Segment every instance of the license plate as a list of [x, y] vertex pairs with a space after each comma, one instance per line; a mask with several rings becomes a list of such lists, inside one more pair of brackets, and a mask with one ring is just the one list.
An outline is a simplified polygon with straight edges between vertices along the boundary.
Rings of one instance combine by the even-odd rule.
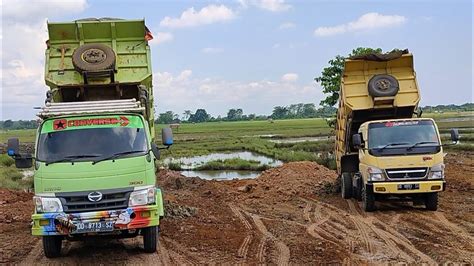
[[79, 233], [96, 232], [106, 232], [113, 231], [114, 227], [114, 222], [112, 221], [100, 221], [98, 222], [81, 222], [75, 223], [77, 229], [73, 232], [75, 233]]
[[419, 184], [399, 184], [398, 186], [398, 190], [414, 190], [419, 189]]

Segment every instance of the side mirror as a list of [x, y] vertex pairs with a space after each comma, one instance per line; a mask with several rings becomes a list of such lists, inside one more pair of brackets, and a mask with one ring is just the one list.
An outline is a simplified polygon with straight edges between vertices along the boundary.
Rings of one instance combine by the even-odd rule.
[[153, 154], [156, 159], [160, 159], [160, 151], [158, 147], [155, 143], [151, 143], [151, 150]]
[[15, 161], [15, 166], [18, 168], [28, 168], [32, 167], [32, 156], [28, 154], [20, 154], [20, 143], [18, 138], [9, 138], [7, 142], [7, 154], [12, 157]]
[[353, 135], [352, 136], [352, 142], [353, 148], [358, 149], [360, 149], [362, 145], [362, 139], [360, 134], [355, 134]]
[[458, 142], [460, 138], [458, 129], [451, 129], [450, 133], [451, 135], [451, 140], [454, 142]]
[[18, 138], [9, 138], [7, 142], [7, 154], [12, 157], [16, 156], [14, 155], [19, 155], [19, 149], [20, 145], [19, 140]]
[[163, 145], [167, 146], [171, 146], [173, 143], [173, 134], [171, 128], [167, 127], [169, 128], [163, 128], [162, 131], [162, 141]]

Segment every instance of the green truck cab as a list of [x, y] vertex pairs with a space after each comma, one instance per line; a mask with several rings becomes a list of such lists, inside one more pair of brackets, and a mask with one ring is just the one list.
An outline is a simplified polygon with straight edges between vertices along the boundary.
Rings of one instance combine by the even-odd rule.
[[[45, 105], [38, 114], [42, 121], [37, 131], [34, 155], [20, 153], [19, 140], [15, 138], [8, 140], [8, 154], [14, 158], [17, 167], [22, 168], [34, 167], [35, 211], [32, 217], [32, 234], [43, 238], [44, 253], [48, 257], [60, 256], [62, 240], [78, 240], [88, 237], [126, 237], [143, 236], [145, 252], [156, 252], [160, 219], [164, 214], [162, 192], [156, 185], [156, 171], [155, 160], [159, 159], [160, 150], [155, 143], [153, 99], [150, 52], [146, 37], [149, 33], [143, 20], [89, 19], [63, 23], [48, 23], [49, 38], [46, 53], [45, 78], [48, 87]], [[173, 144], [171, 129], [167, 128], [162, 131], [163, 143], [167, 149]]]
[[[433, 119], [421, 117], [421, 111], [418, 107], [420, 93], [413, 64], [413, 56], [407, 51], [384, 54], [373, 54], [347, 59], [344, 66], [339, 97], [339, 104], [337, 115], [335, 152], [336, 156], [337, 171], [341, 182], [342, 197], [346, 199], [354, 198], [361, 201], [364, 211], [373, 211], [377, 208], [374, 202], [388, 200], [407, 200], [417, 204], [424, 204], [428, 210], [438, 210], [438, 193], [445, 190], [444, 160], [443, 147], [438, 129]], [[452, 141], [456, 144], [459, 139], [458, 130], [452, 129], [451, 134]]]

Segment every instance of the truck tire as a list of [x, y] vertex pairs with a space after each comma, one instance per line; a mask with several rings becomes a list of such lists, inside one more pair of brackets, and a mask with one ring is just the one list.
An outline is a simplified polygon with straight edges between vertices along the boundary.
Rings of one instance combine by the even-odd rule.
[[153, 226], [142, 229], [143, 240], [144, 246], [144, 251], [147, 253], [152, 253], [156, 252], [157, 248], [158, 238], [158, 226]]
[[375, 201], [375, 196], [371, 191], [367, 191], [366, 186], [367, 185], [363, 185], [362, 188], [361, 195], [362, 199], [362, 203], [364, 211], [369, 212], [375, 211], [376, 210]]
[[341, 194], [343, 199], [349, 199], [352, 197], [353, 191], [352, 182], [352, 178], [350, 173], [342, 173], [341, 178]]
[[436, 192], [432, 193], [428, 193], [425, 197], [425, 205], [426, 209], [432, 211], [436, 211], [438, 207], [438, 193]]
[[362, 180], [360, 179], [358, 179], [357, 184], [353, 189], [353, 199], [354, 197], [357, 201], [361, 201], [362, 199], [362, 185], [363, 187]]
[[75, 68], [78, 72], [91, 71], [98, 71], [110, 69], [114, 67], [116, 57], [113, 49], [106, 45], [102, 44], [86, 44], [79, 47], [73, 52], [72, 57], [72, 61]]
[[378, 97], [395, 96], [398, 92], [399, 88], [399, 84], [396, 78], [390, 75], [382, 74], [381, 74], [373, 76], [369, 81], [368, 84], [368, 91], [370, 95], [374, 97]]
[[43, 244], [44, 253], [47, 258], [55, 258], [60, 256], [62, 243], [62, 237], [60, 236], [43, 236], [42, 240]]

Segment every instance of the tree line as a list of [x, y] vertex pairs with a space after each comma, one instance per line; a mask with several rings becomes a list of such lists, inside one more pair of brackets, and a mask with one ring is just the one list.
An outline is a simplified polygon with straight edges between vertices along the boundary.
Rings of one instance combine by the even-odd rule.
[[242, 108], [232, 108], [228, 110], [226, 116], [220, 116], [215, 117], [210, 115], [205, 109], [197, 109], [194, 113], [190, 110], [185, 110], [181, 115], [172, 111], [168, 111], [159, 114], [155, 122], [160, 124], [183, 123], [217, 122], [222, 121], [247, 121], [256, 120], [279, 119], [313, 118], [320, 117], [330, 117], [335, 115], [336, 108], [327, 106], [319, 108], [318, 109], [314, 103], [300, 103], [296, 104], [292, 104], [288, 106], [275, 106], [271, 114], [269, 115], [258, 115], [254, 113], [245, 114]]

